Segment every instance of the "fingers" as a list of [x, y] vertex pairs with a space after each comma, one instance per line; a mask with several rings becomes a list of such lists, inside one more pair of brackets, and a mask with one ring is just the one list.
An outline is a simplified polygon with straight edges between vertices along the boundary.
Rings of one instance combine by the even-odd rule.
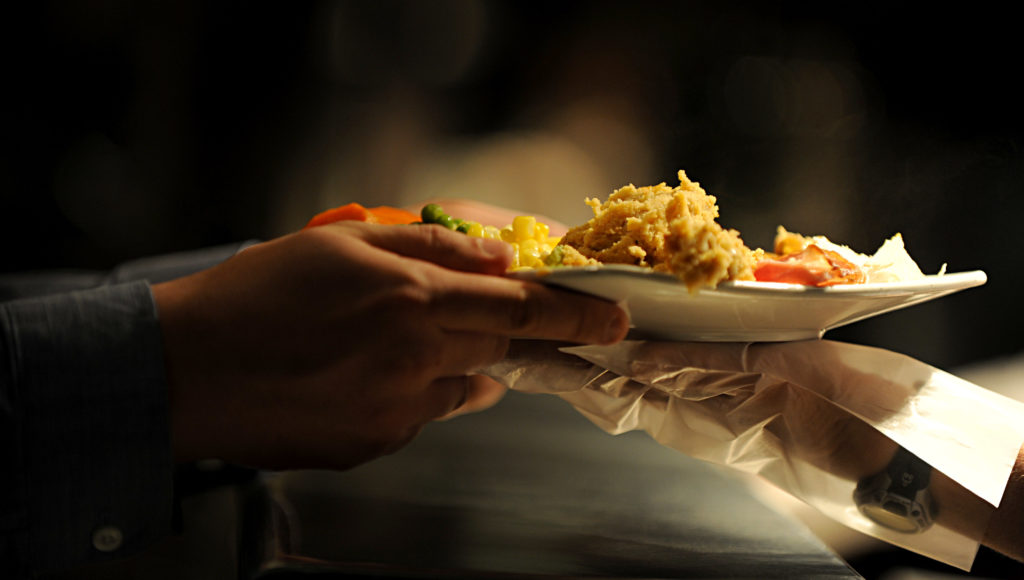
[[433, 354], [436, 372], [442, 376], [464, 375], [490, 365], [503, 359], [508, 349], [510, 339], [505, 335], [475, 332], [451, 331], [444, 334], [443, 343], [435, 349]]
[[[463, 375], [437, 378], [417, 394], [409, 394], [403, 406], [405, 414], [400, 424], [414, 426], [414, 431], [418, 431], [420, 426], [435, 420], [445, 420], [460, 415], [483, 410], [497, 403], [506, 393], [507, 389], [493, 380], [483, 375]], [[406, 437], [396, 437], [396, 449], [407, 442]], [[409, 429], [402, 429], [404, 434]]]
[[495, 405], [504, 396], [507, 391], [506, 387], [487, 377], [480, 375], [472, 375], [467, 377], [468, 390], [465, 402], [449, 413], [437, 420], [447, 420], [458, 416], [483, 410]]
[[423, 412], [423, 422], [435, 420], [447, 420], [462, 415], [487, 409], [497, 403], [507, 392], [506, 388], [490, 378], [479, 375], [466, 375], [439, 379], [430, 384], [425, 394], [431, 401], [418, 405]]
[[445, 377], [434, 380], [423, 393], [422, 399], [418, 406], [421, 416], [421, 423], [426, 423], [446, 416], [458, 409], [470, 399], [474, 380], [471, 375], [461, 375], [463, 376]]
[[508, 336], [586, 343], [610, 344], [621, 340], [629, 329], [628, 317], [623, 310], [605, 300], [501, 276], [509, 266], [509, 245], [498, 240], [471, 237], [435, 226], [379, 226], [357, 223], [342, 223], [323, 227], [345, 228], [375, 247], [421, 261], [419, 266], [431, 272], [432, 288], [431, 316], [444, 329], [493, 333]]
[[611, 344], [624, 338], [629, 326], [628, 316], [621, 308], [603, 299], [551, 288], [544, 285], [505, 278], [481, 276], [463, 276], [448, 278], [441, 284], [447, 284], [439, 289], [432, 305], [432, 313], [443, 327], [454, 330], [482, 330], [518, 338], [536, 338], [588, 344]]
[[504, 273], [511, 263], [511, 247], [501, 240], [473, 237], [435, 225], [424, 225], [393, 227], [356, 223], [347, 223], [336, 226], [354, 229], [362, 239], [374, 246], [400, 255], [433, 263], [439, 266], [459, 271], [498, 275]]
[[474, 375], [476, 370], [490, 365], [502, 359], [508, 350], [509, 338], [500, 335], [471, 332], [446, 332], [437, 339], [436, 347], [427, 352], [413, 353], [403, 357], [403, 363], [409, 367], [400, 371], [401, 381], [412, 386], [417, 382], [409, 372], [425, 372], [429, 378], [418, 386], [406, 390], [403, 396], [407, 417], [412, 423], [425, 423], [448, 415], [457, 409], [465, 407], [462, 412], [483, 408], [497, 401], [504, 389], [496, 390], [497, 384], [488, 379]]

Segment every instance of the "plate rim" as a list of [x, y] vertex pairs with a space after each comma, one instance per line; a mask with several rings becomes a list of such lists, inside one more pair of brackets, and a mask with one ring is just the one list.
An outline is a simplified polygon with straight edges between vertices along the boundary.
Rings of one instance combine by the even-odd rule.
[[[835, 297], [862, 297], [911, 293], [924, 293], [940, 292], [951, 289], [964, 289], [984, 285], [987, 281], [987, 274], [981, 270], [968, 270], [957, 272], [927, 275], [923, 278], [907, 281], [883, 282], [816, 287], [798, 284], [751, 281], [729, 281], [721, 283], [715, 288], [700, 288], [697, 293], [710, 294], [738, 294], [755, 295]], [[605, 275], [633, 277], [647, 281], [667, 284], [687, 293], [686, 288], [677, 278], [666, 272], [655, 271], [649, 268], [622, 264], [606, 264], [537, 269], [523, 269], [510, 272], [511, 277], [545, 283], [558, 284], [559, 279], [589, 277]]]

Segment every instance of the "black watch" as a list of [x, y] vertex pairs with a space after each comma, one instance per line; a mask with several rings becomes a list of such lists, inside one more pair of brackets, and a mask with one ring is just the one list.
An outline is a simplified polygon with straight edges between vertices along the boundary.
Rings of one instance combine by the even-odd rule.
[[929, 489], [931, 466], [901, 447], [887, 466], [880, 472], [859, 481], [853, 495], [854, 502], [862, 514], [877, 524], [886, 528], [905, 533], [919, 533], [925, 531], [932, 525], [936, 512], [936, 508]]

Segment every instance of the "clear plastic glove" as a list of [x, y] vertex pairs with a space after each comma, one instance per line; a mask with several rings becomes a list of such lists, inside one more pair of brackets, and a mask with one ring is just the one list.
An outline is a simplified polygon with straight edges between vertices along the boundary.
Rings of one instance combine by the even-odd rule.
[[[871, 535], [968, 570], [1008, 479], [1024, 439], [1024, 406], [910, 358], [888, 351], [835, 342], [817, 341], [755, 344], [719, 343], [674, 343], [630, 341], [606, 347], [565, 347], [539, 342], [515, 342], [507, 359], [487, 369], [488, 374], [515, 390], [557, 394], [610, 434], [643, 429], [661, 443], [692, 456], [759, 475], [840, 522]], [[909, 534], [880, 526], [860, 513], [852, 497], [858, 482], [885, 469], [901, 446], [932, 466], [930, 490], [935, 500], [934, 524], [921, 533]]]

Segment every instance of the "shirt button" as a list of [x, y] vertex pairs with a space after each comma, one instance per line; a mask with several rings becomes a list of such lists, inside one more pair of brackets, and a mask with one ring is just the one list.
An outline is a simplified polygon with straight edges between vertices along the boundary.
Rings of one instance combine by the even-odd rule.
[[111, 552], [116, 550], [122, 545], [123, 539], [123, 535], [120, 529], [114, 526], [107, 526], [97, 527], [92, 536], [92, 542], [95, 549], [102, 552]]

